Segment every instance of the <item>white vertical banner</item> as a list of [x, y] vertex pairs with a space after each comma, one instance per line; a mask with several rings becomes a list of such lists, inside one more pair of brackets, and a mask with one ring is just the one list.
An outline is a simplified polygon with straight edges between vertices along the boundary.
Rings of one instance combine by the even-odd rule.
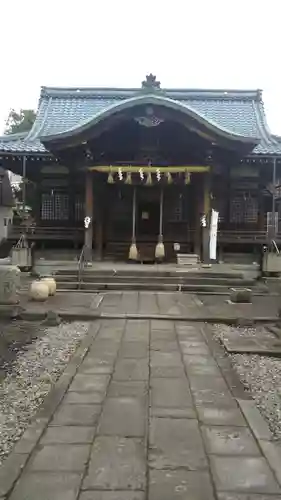
[[211, 260], [216, 260], [217, 250], [217, 238], [218, 224], [218, 220], [219, 212], [216, 211], [212, 209], [211, 215], [210, 228], [209, 252], [209, 256]]

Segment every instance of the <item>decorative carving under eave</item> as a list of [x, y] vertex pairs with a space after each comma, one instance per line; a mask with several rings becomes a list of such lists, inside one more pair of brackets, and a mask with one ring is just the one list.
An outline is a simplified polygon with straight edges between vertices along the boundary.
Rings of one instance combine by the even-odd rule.
[[160, 81], [158, 81], [156, 80], [156, 76], [151, 73], [145, 77], [147, 79], [142, 82], [142, 89], [148, 90], [151, 91], [155, 90], [160, 89]]

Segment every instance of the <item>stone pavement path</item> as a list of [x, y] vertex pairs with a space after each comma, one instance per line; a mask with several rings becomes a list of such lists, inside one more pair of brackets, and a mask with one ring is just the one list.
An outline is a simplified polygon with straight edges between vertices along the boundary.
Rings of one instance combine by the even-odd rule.
[[[273, 471], [261, 450], [262, 442], [258, 439], [261, 427], [253, 433], [241, 412], [236, 398], [244, 399], [243, 404], [251, 403], [241, 391], [227, 360], [208, 336], [207, 327], [201, 324], [155, 320], [149, 321], [103, 320], [93, 336], [93, 341], [39, 442], [27, 460], [19, 481], [9, 496], [9, 500], [246, 500], [281, 500], [281, 489]], [[272, 445], [268, 436], [262, 435], [264, 447]]]

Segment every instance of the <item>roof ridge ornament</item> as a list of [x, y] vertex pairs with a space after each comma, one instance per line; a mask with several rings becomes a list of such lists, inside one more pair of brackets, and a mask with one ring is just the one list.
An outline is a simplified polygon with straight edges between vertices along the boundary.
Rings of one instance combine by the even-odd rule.
[[155, 91], [160, 90], [160, 81], [158, 81], [156, 80], [156, 76], [151, 73], [148, 75], [146, 75], [146, 79], [142, 82], [142, 90], [148, 91], [151, 92]]

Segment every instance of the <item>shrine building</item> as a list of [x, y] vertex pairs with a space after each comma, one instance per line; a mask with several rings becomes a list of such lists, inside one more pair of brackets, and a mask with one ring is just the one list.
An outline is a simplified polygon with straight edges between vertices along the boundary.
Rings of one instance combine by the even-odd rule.
[[[55, 248], [86, 247], [93, 258], [153, 260], [159, 256], [166, 261], [174, 261], [177, 252], [200, 255], [201, 260], [208, 260], [208, 239], [203, 236], [208, 225], [212, 208], [219, 212], [218, 232], [217, 236], [218, 258], [223, 259], [228, 253], [253, 252], [268, 242], [269, 232], [279, 244], [281, 240], [280, 217], [278, 196], [281, 174], [281, 139], [272, 135], [267, 125], [261, 90], [208, 90], [163, 88], [153, 75], [148, 75], [139, 88], [56, 88], [42, 87], [36, 119], [30, 131], [0, 137], [0, 167], [24, 177], [24, 202], [31, 206], [34, 223], [32, 231], [26, 230], [27, 237], [37, 245]], [[21, 237], [23, 224], [15, 219], [7, 237], [14, 243]], [[136, 248], [138, 254], [131, 253], [132, 245]], [[157, 255], [157, 245], [163, 247]]]

